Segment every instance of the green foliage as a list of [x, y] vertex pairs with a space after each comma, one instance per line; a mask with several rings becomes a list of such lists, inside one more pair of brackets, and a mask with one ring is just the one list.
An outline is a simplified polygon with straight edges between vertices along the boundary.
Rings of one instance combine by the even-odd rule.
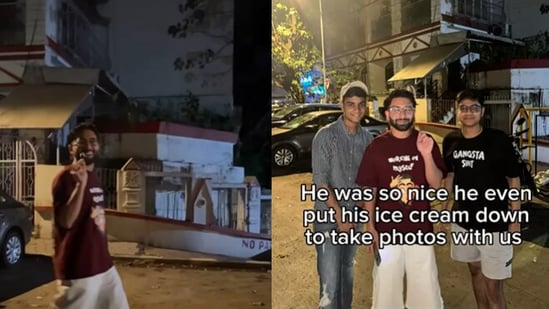
[[[299, 83], [303, 73], [316, 68], [320, 71], [322, 67], [322, 61], [321, 52], [315, 43], [311, 34], [305, 27], [297, 10], [284, 4], [279, 0], [275, 0], [273, 5], [272, 22], [272, 76], [274, 84], [288, 91], [295, 102], [305, 102], [304, 93]], [[326, 77], [331, 81], [328, 90], [328, 102], [337, 102], [339, 99], [339, 91], [340, 87], [353, 79], [353, 73], [348, 71], [335, 70], [326, 68]]]
[[[173, 64], [175, 70], [190, 71], [197, 69], [201, 70], [221, 56], [222, 51], [233, 44], [232, 29], [220, 26], [222, 23], [226, 23], [234, 15], [234, 11], [224, 11], [223, 2], [214, 0], [185, 0], [177, 6], [180, 17], [178, 21], [168, 27], [167, 32], [173, 39], [184, 39], [199, 33], [212, 39], [204, 42], [222, 43], [220, 48], [206, 48], [202, 50], [190, 52], [176, 58]], [[199, 108], [199, 98], [188, 91], [176, 105], [181, 107], [175, 110], [172, 103], [163, 107], [159, 105], [152, 110], [141, 103], [136, 109], [134, 118], [140, 119], [144, 114], [147, 119], [167, 121], [205, 128], [229, 131], [234, 131], [236, 127], [233, 119], [228, 116], [223, 116], [211, 111]], [[192, 83], [197, 77], [206, 80], [207, 76], [211, 78], [214, 74], [198, 74], [188, 73], [188, 81]], [[226, 72], [215, 74], [224, 75]]]
[[183, 106], [181, 111], [182, 113], [182, 117], [188, 121], [195, 123], [199, 117], [200, 113], [199, 108], [199, 98], [193, 94], [189, 91], [187, 91], [182, 100], [182, 104]]
[[520, 54], [524, 53], [524, 47], [518, 46], [512, 46], [503, 43], [499, 44], [492, 44], [476, 43], [476, 42], [471, 44], [471, 52], [479, 53], [484, 64], [489, 66], [496, 65], [504, 61], [510, 60], [514, 58], [520, 58]]
[[310, 71], [314, 67], [318, 65], [321, 61], [320, 51], [314, 44], [313, 38], [309, 31], [306, 30], [297, 10], [275, 0], [273, 3], [272, 24], [272, 74], [273, 82], [278, 86], [288, 91], [295, 102], [305, 102], [304, 94], [299, 83], [302, 72]]
[[205, 109], [199, 109], [199, 98], [189, 91], [180, 99], [182, 100], [174, 105], [180, 107], [178, 111], [155, 103], [154, 108], [141, 102], [138, 102], [132, 105], [128, 112], [129, 119], [134, 122], [149, 121], [161, 121], [170, 122], [209, 129], [228, 131], [235, 131], [236, 127], [233, 119], [229, 116], [224, 116]]
[[223, 116], [205, 109], [199, 109], [199, 98], [189, 91], [182, 99], [182, 106], [180, 118], [182, 122], [188, 125], [205, 128], [229, 131], [234, 131], [235, 126], [230, 116]]
[[203, 0], [188, 0], [178, 5], [178, 10], [181, 15], [181, 19], [177, 22], [169, 26], [167, 32], [173, 38], [186, 38], [193, 34], [200, 33], [207, 36], [224, 42], [223, 46], [216, 50], [209, 48], [184, 55], [176, 58], [173, 64], [175, 70], [203, 69], [209, 64], [213, 62], [222, 52], [226, 48], [233, 44], [232, 32], [220, 27], [215, 29], [222, 29], [223, 33], [214, 33], [208, 23], [214, 20], [225, 20], [235, 12], [224, 12], [219, 8], [223, 5], [221, 1]]
[[[525, 58], [545, 59], [549, 58], [549, 33], [547, 30], [536, 35], [522, 39], [526, 44], [526, 49], [525, 47], [526, 53]], [[549, 5], [548, 8], [549, 10]]]
[[350, 81], [357, 79], [354, 73], [350, 71], [338, 70], [328, 70], [327, 75], [331, 81], [328, 91], [328, 102], [339, 103], [339, 96], [341, 87], [346, 84]]
[[471, 51], [480, 54], [483, 63], [488, 66], [497, 65], [502, 62], [514, 59], [543, 59], [549, 57], [549, 32], [545, 31], [527, 38], [520, 39], [525, 43], [525, 46], [515, 45], [511, 46], [503, 43], [499, 44], [493, 44], [471, 43]]

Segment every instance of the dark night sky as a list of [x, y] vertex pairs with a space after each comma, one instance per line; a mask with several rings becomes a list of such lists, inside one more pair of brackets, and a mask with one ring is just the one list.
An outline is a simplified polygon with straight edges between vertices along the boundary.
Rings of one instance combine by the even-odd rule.
[[[257, 145], [257, 149], [252, 150], [256, 153], [261, 153], [262, 161], [265, 165], [260, 180], [264, 187], [270, 187], [270, 151], [265, 151], [265, 146], [270, 140], [271, 63], [271, 1], [263, 0], [235, 0], [234, 75], [233, 85], [234, 104], [242, 106], [242, 124], [239, 136], [249, 144]], [[254, 135], [249, 133], [256, 128]]]
[[270, 34], [271, 6], [271, 1], [261, 0], [235, 0], [235, 17], [234, 72], [234, 105], [241, 105], [243, 109], [243, 130], [247, 131], [266, 113], [270, 112], [271, 80], [271, 38]]

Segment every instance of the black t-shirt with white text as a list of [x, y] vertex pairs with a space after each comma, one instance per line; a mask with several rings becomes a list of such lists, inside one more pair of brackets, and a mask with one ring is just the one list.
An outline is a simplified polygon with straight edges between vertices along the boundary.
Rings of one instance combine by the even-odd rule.
[[[483, 128], [482, 132], [474, 138], [465, 138], [460, 131], [451, 132], [443, 140], [443, 152], [448, 172], [454, 172], [453, 187], [455, 200], [453, 210], [461, 210], [469, 212], [469, 222], [455, 222], [465, 229], [484, 230], [488, 232], [499, 232], [508, 230], [508, 222], [479, 222], [476, 217], [477, 213], [486, 207], [486, 211], [508, 211], [510, 202], [506, 199], [501, 200], [497, 198], [493, 201], [489, 201], [484, 197], [487, 189], [498, 189], [502, 192], [509, 187], [507, 177], [512, 178], [519, 176], [519, 167], [510, 138], [502, 131], [488, 128]], [[465, 191], [473, 189], [478, 192], [477, 200], [466, 200], [462, 195], [456, 196], [456, 187]]]

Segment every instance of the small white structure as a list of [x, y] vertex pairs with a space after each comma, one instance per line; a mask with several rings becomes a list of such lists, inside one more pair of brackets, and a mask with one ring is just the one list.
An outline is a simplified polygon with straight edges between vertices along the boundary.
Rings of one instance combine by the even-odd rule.
[[[232, 133], [161, 122], [136, 123], [132, 124], [99, 122], [97, 126], [102, 133], [103, 159], [126, 162], [114, 173], [104, 173], [105, 168], [98, 168], [106, 196], [105, 200], [110, 201], [107, 219], [110, 239], [137, 242], [153, 246], [244, 258], [250, 258], [271, 249], [270, 225], [270, 195], [262, 191], [255, 177], [245, 177], [243, 167], [233, 166], [233, 145], [236, 141], [236, 134]], [[50, 166], [37, 165], [36, 180], [36, 197], [38, 213], [51, 212], [51, 191], [44, 189], [61, 166]], [[51, 223], [39, 216], [38, 223], [45, 236]], [[110, 192], [115, 196], [107, 196]]]
[[497, 66], [481, 72], [471, 72], [469, 76], [472, 87], [479, 89], [495, 89], [490, 92], [491, 96], [507, 97], [516, 104], [524, 104], [532, 106], [549, 106], [549, 59], [517, 59], [504, 62]]
[[[522, 134], [526, 145], [532, 146], [524, 150], [524, 157], [532, 161], [549, 162], [549, 131], [547, 127], [549, 123], [549, 59], [517, 59], [501, 63], [496, 67], [479, 72], [473, 72], [469, 74], [469, 78], [474, 88], [490, 90], [489, 96], [496, 99], [485, 103], [492, 104], [494, 119], [498, 121], [493, 125], [501, 129], [515, 132], [524, 129], [524, 125], [519, 128], [515, 125], [519, 109], [523, 110], [523, 114], [527, 119], [532, 138], [530, 139], [527, 134]], [[540, 138], [536, 141], [536, 136]]]

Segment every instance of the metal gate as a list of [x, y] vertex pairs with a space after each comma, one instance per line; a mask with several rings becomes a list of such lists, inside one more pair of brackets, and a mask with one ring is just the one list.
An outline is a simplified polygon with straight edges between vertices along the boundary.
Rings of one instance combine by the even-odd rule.
[[0, 143], [0, 188], [15, 199], [25, 204], [30, 207], [34, 207], [35, 187], [34, 189], [35, 179], [36, 153], [33, 145], [28, 141], [17, 141], [11, 142], [6, 142]]

